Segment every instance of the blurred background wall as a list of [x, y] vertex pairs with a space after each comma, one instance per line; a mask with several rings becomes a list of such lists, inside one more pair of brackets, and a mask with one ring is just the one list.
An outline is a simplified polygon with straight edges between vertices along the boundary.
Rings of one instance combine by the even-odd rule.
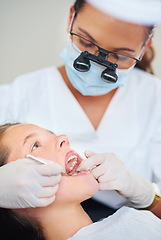
[[[58, 66], [63, 63], [59, 56], [66, 43], [67, 37], [67, 26], [69, 10], [74, 0], [4, 0], [0, 0], [0, 83], [7, 83], [12, 81], [16, 76], [42, 68], [53, 65], [57, 65]], [[156, 51], [156, 57], [154, 63], [155, 74], [161, 78], [161, 26], [157, 27], [154, 39], [154, 44]]]

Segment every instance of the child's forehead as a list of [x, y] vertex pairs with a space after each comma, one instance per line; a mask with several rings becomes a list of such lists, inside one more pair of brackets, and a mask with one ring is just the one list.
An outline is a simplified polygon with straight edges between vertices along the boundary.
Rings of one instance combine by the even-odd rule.
[[15, 138], [17, 137], [24, 138], [24, 137], [29, 135], [34, 134], [38, 136], [38, 135], [49, 134], [49, 133], [55, 135], [53, 132], [46, 129], [40, 127], [33, 124], [20, 124], [12, 126], [8, 129], [7, 129], [4, 135], [4, 137], [11, 137]]
[[34, 129], [32, 130], [42, 129], [37, 126], [32, 124], [16, 124], [18, 125], [14, 125], [7, 129], [6, 132], [7, 133], [17, 132], [20, 131], [31, 130]]
[[10, 128], [5, 131], [1, 140], [5, 146], [9, 146], [13, 148], [15, 146], [17, 150], [17, 146], [24, 146], [25, 143], [34, 139], [37, 138], [36, 140], [40, 140], [39, 141], [43, 139], [43, 141], [51, 139], [52, 136], [56, 137], [56, 135], [51, 131], [40, 127], [32, 124], [20, 124], [12, 126]]
[[31, 124], [20, 124], [12, 126], [6, 130], [3, 136], [3, 139], [9, 141], [9, 138], [11, 138], [13, 142], [14, 138], [16, 140], [18, 138], [22, 138], [26, 136], [27, 135], [34, 133], [41, 133], [46, 131], [46, 130], [35, 125]]

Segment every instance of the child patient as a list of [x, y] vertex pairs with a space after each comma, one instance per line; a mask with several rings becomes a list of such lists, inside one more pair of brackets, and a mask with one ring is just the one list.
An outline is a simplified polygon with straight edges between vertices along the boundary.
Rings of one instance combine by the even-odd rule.
[[[131, 208], [124, 207], [119, 210], [113, 215], [99, 222], [93, 224], [91, 220], [81, 206], [81, 202], [93, 196], [98, 191], [99, 187], [98, 183], [89, 170], [85, 172], [71, 176], [62, 176], [56, 196], [55, 201], [49, 206], [41, 208], [15, 209], [16, 210], [0, 209], [0, 233], [1, 239], [10, 239], [9, 236], [13, 239], [31, 239], [45, 239], [49, 240], [82, 239], [94, 240], [105, 239], [147, 239], [161, 239], [161, 221], [150, 212], [146, 211], [138, 211]], [[77, 153], [71, 149], [67, 136], [64, 135], [58, 136], [47, 130], [31, 124], [7, 124], [0, 127], [0, 164], [1, 166], [7, 163], [23, 158], [28, 154], [38, 157], [54, 161], [61, 165], [66, 172], [74, 173], [82, 160]], [[50, 186], [50, 182], [46, 182], [46, 186]], [[43, 164], [40, 166], [43, 168]], [[51, 192], [52, 195], [52, 187]]]

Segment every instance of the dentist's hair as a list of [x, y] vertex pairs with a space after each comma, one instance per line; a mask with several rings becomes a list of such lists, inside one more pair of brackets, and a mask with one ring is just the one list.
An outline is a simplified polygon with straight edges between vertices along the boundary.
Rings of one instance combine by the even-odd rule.
[[[136, 64], [136, 67], [152, 74], [154, 74], [152, 66], [152, 60], [153, 60], [155, 56], [155, 52], [153, 46], [150, 46], [145, 53], [141, 61]], [[74, 4], [74, 7], [76, 14], [81, 11], [85, 7], [86, 1], [87, 0], [76, 0]], [[147, 34], [147, 38], [149, 34], [150, 36], [153, 31], [154, 26], [148, 26], [146, 27], [145, 27], [147, 31], [146, 30]]]
[[[4, 240], [8, 239], [25, 240], [45, 240], [44, 233], [43, 235], [43, 230], [38, 221], [35, 217], [31, 217], [31, 216], [26, 217], [22, 216], [13, 210], [10, 209], [0, 208], [0, 239], [4, 239]], [[7, 161], [9, 153], [9, 149], [8, 147], [3, 145], [2, 143], [5, 132], [11, 127], [19, 124], [21, 123], [7, 123], [9, 124], [0, 125], [0, 167], [1, 167], [6, 164], [7, 164]], [[9, 176], [7, 177], [11, 177], [13, 176]]]

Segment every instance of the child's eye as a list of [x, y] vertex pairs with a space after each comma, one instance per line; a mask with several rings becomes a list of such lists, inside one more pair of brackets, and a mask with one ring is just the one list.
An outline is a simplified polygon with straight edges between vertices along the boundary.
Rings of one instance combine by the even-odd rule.
[[39, 146], [40, 148], [40, 144], [37, 142], [36, 141], [32, 147], [32, 151], [38, 148]]

